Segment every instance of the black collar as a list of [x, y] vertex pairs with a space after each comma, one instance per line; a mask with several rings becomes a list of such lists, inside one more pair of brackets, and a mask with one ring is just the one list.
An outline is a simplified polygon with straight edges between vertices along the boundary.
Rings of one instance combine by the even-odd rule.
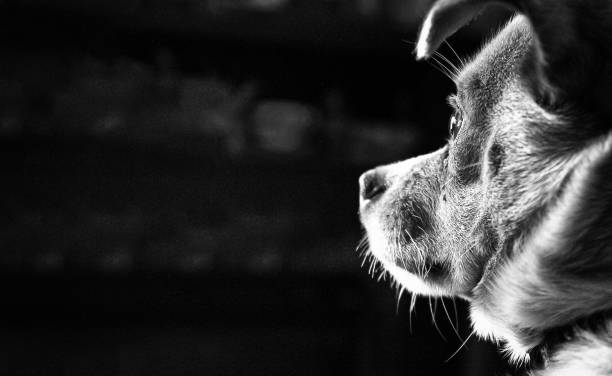
[[557, 327], [547, 330], [544, 334], [544, 338], [539, 345], [530, 350], [530, 366], [535, 369], [541, 369], [546, 367], [551, 358], [563, 345], [577, 340], [582, 333], [586, 332], [595, 333], [601, 333], [609, 336], [607, 323], [612, 319], [612, 310], [607, 310], [578, 319], [573, 322], [563, 326]]

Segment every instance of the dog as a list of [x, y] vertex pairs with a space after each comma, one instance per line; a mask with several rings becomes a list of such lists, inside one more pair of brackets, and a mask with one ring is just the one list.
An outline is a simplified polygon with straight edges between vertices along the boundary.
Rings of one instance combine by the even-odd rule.
[[450, 35], [479, 15], [490, 3], [513, 9], [517, 14], [469, 61], [452, 76], [457, 91], [448, 98], [453, 114], [449, 121], [448, 142], [437, 151], [366, 171], [360, 178], [360, 217], [368, 244], [367, 252], [402, 288], [419, 295], [465, 298], [469, 303], [472, 326], [476, 335], [502, 343], [511, 361], [527, 363], [529, 375], [612, 375], [612, 0], [440, 0], [433, 3], [423, 23], [416, 46], [416, 59], [428, 59]]

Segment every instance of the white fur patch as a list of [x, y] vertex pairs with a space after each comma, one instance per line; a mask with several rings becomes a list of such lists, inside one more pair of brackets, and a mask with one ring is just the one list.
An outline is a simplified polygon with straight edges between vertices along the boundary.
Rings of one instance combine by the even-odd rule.
[[525, 363], [529, 361], [529, 356], [528, 351], [538, 343], [527, 345], [523, 344], [506, 325], [490, 315], [484, 312], [478, 306], [471, 305], [470, 316], [475, 333], [481, 338], [499, 343], [501, 341], [505, 343], [504, 351], [509, 357], [511, 362], [517, 364]]
[[419, 277], [395, 265], [395, 264], [383, 262], [385, 269], [389, 271], [394, 278], [407, 290], [417, 294], [428, 296], [447, 296], [448, 294], [443, 290], [425, 282]]

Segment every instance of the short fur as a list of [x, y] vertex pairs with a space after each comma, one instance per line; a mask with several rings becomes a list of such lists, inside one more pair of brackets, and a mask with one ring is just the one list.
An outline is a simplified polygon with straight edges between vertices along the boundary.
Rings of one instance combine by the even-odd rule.
[[612, 2], [608, 0], [514, 0], [498, 1], [476, 0], [438, 0], [427, 15], [417, 45], [417, 58], [428, 58], [445, 39], [492, 3], [502, 4], [520, 13], [490, 41], [454, 78], [458, 92], [450, 99], [461, 126], [442, 149], [429, 154], [370, 170], [361, 177], [360, 216], [369, 240], [369, 251], [402, 286], [418, 294], [463, 297], [469, 301], [474, 329], [480, 336], [503, 342], [512, 360], [532, 361], [533, 375], [612, 375], [612, 184], [612, 105], [608, 104], [612, 89]]

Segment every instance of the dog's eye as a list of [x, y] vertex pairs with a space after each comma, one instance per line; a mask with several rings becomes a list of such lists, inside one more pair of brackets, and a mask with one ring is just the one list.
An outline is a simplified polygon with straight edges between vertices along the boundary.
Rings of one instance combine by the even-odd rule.
[[463, 124], [463, 117], [460, 111], [455, 111], [451, 117], [449, 121], [449, 133], [452, 139], [454, 139], [458, 133], [460, 129]]

